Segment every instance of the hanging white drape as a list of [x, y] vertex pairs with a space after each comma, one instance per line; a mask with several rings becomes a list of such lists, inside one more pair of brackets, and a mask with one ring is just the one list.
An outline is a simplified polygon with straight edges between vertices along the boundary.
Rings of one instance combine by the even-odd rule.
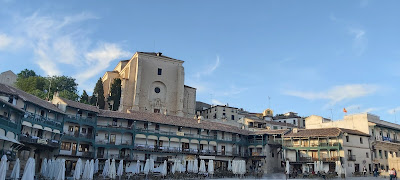
[[199, 171], [198, 165], [198, 161], [196, 158], [193, 163], [193, 173], [198, 173]]
[[134, 174], [139, 174], [140, 172], [140, 162], [141, 161], [137, 160], [136, 167]]
[[149, 164], [150, 162], [149, 172], [154, 172], [154, 159], [150, 159], [150, 161]]
[[165, 159], [164, 161], [161, 173], [163, 175], [161, 176], [166, 176], [167, 174], [167, 163]]
[[99, 161], [100, 160], [96, 159], [94, 165], [94, 173], [97, 173], [99, 169]]
[[124, 171], [123, 172], [124, 168], [123, 167], [124, 163], [123, 165], [123, 160], [120, 160], [117, 173], [117, 176], [121, 177], [123, 175]]
[[25, 166], [24, 172], [22, 177], [21, 180], [34, 180], [35, 172], [35, 160], [33, 158], [29, 158]]
[[200, 163], [199, 173], [203, 174], [206, 173], [205, 162], [204, 160], [201, 160]]
[[109, 176], [111, 179], [115, 179], [116, 177], [116, 168], [115, 159], [112, 159], [112, 160], [109, 171]]
[[11, 175], [11, 179], [15, 180], [19, 179], [20, 175], [20, 161], [18, 157], [16, 160], [16, 164], [15, 162]]
[[46, 175], [47, 167], [47, 158], [43, 158], [45, 159], [43, 160], [41, 165], [41, 169], [40, 173], [44, 176]]
[[210, 174], [214, 174], [214, 167], [213, 160], [209, 160], [208, 167], [208, 173]]
[[6, 176], [6, 172], [8, 168], [7, 165], [8, 165], [7, 162], [7, 156], [5, 155], [3, 155], [0, 162], [0, 180], [5, 180]]
[[74, 172], [73, 177], [74, 180], [79, 180], [81, 177], [82, 172], [81, 174], [82, 167], [81, 169], [82, 164], [82, 160], [80, 158], [76, 161], [78, 162], [76, 163]]
[[90, 168], [89, 175], [88, 179], [91, 180], [93, 180], [94, 172], [94, 162], [93, 158], [90, 162], [89, 166]]
[[147, 158], [144, 166], [144, 172], [143, 170], [144, 174], [147, 174], [145, 175], [149, 174], [150, 166], [150, 160], [148, 159]]
[[110, 164], [110, 160], [108, 158], [105, 162], [105, 163], [102, 174], [104, 178], [105, 177], [108, 177], [109, 173]]
[[176, 170], [177, 162], [175, 159], [172, 167], [171, 169], [171, 173], [174, 174], [175, 174]]
[[91, 168], [90, 170], [90, 163], [88, 159], [85, 163], [84, 167], [84, 171], [82, 177], [82, 179], [86, 180], [89, 179], [90, 173]]
[[228, 161], [228, 165], [227, 169], [228, 171], [232, 171], [232, 164], [231, 160]]

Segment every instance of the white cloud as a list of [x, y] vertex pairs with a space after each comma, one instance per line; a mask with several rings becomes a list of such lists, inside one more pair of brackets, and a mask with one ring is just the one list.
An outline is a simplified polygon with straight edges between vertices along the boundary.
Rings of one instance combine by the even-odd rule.
[[221, 102], [221, 101], [215, 99], [211, 99], [213, 100], [211, 101], [213, 105], [224, 105], [226, 104]]
[[95, 49], [85, 54], [86, 63], [85, 66], [90, 68], [76, 75], [76, 77], [80, 82], [84, 82], [89, 79], [102, 72], [108, 67], [109, 67], [110, 63], [111, 62], [117, 59], [127, 57], [131, 54], [130, 53], [121, 49], [117, 44], [109, 43], [102, 43]]
[[79, 84], [80, 88], [85, 87], [89, 92], [93, 87], [88, 86], [93, 83], [87, 81], [96, 76], [97, 76], [110, 66], [110, 62], [128, 57], [130, 54], [122, 48], [120, 44], [114, 43], [93, 41], [90, 37], [90, 29], [84, 29], [86, 23], [91, 20], [100, 18], [90, 13], [84, 12], [67, 16], [46, 16], [37, 12], [27, 17], [21, 17], [17, 16], [13, 18], [16, 25], [7, 35], [0, 32], [0, 50], [4, 49], [8, 50], [15, 46], [19, 42], [24, 42], [26, 49], [31, 50], [33, 54], [33, 60], [45, 73], [45, 75], [59, 75], [67, 73], [73, 74]]
[[349, 31], [349, 33], [353, 35], [353, 49], [358, 56], [362, 55], [366, 49], [368, 45], [368, 39], [366, 38], [366, 34], [365, 30], [357, 28], [350, 28]]
[[390, 114], [394, 114], [400, 111], [400, 106], [393, 108], [386, 111]]
[[289, 95], [298, 97], [310, 100], [316, 100], [321, 99], [330, 100], [329, 104], [333, 105], [340, 101], [352, 99], [369, 95], [374, 93], [378, 90], [378, 86], [374, 85], [360, 84], [348, 84], [350, 85], [335, 86], [332, 88], [328, 90], [319, 92], [314, 92], [292, 91], [288, 91], [284, 94]]
[[220, 57], [218, 56], [217, 55], [215, 63], [209, 66], [208, 66], [199, 72], [197, 72], [195, 77], [198, 79], [205, 75], [210, 75], [219, 67], [220, 63]]
[[350, 113], [362, 113], [376, 111], [383, 109], [381, 107], [377, 107], [363, 108], [363, 106], [361, 105], [351, 105], [344, 108]]
[[12, 40], [10, 37], [5, 34], [0, 34], [0, 49], [3, 49], [7, 47], [11, 44]]

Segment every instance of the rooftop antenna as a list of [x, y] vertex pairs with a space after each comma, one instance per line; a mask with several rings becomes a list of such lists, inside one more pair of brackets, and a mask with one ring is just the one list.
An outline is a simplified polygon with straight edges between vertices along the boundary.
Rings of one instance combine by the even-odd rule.
[[268, 97], [268, 109], [270, 109], [270, 99], [271, 99], [269, 95]]
[[331, 112], [331, 119], [333, 122], [333, 110], [332, 112], [333, 109], [332, 108], [328, 110], [332, 111]]

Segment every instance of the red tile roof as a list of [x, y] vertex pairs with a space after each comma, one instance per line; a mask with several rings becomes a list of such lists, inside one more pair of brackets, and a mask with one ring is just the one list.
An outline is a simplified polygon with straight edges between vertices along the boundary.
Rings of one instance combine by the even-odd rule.
[[340, 135], [342, 133], [346, 133], [356, 135], [364, 136], [368, 136], [370, 135], [357, 130], [346, 129], [342, 128], [320, 128], [318, 129], [298, 129], [298, 131], [299, 132], [295, 133], [293, 131], [283, 136], [286, 137], [336, 137]]

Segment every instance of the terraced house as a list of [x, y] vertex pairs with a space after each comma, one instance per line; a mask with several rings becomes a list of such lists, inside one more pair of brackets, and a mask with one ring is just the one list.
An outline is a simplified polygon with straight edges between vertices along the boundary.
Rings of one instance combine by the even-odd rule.
[[[249, 168], [264, 170], [265, 173], [282, 170], [281, 163], [280, 146], [275, 140], [279, 139], [284, 131], [261, 131], [257, 133], [242, 129], [238, 127], [210, 121], [202, 120], [202, 118], [188, 118], [157, 113], [150, 113], [131, 110], [127, 113], [115, 111], [101, 110], [96, 107], [68, 100], [55, 96], [51, 102], [45, 101], [28, 94], [13, 87], [1, 84], [0, 88], [1, 98], [1, 143], [1, 152], [9, 155], [10, 159], [20, 158], [25, 161], [28, 156], [35, 157], [38, 171], [43, 158], [61, 158], [66, 159], [66, 172], [71, 171], [78, 158], [88, 159], [95, 158], [100, 159], [102, 163], [107, 159], [124, 159], [128, 163], [139, 160], [143, 163], [146, 159], [151, 158], [156, 160], [156, 165], [166, 160], [171, 162], [175, 159], [185, 160], [194, 159], [213, 159], [217, 170], [227, 168], [228, 161], [234, 159], [247, 159]], [[274, 163], [266, 163], [270, 161]]]
[[313, 172], [317, 173], [320, 170], [314, 169], [314, 162], [318, 161], [322, 161], [323, 165], [321, 169], [326, 172], [337, 172], [336, 165], [339, 161], [345, 170], [346, 176], [352, 176], [360, 172], [365, 166], [371, 172], [372, 165], [370, 156], [369, 135], [360, 131], [342, 128], [319, 128], [317, 129], [293, 129], [290, 133], [283, 135], [283, 144], [282, 146], [284, 153], [285, 160], [288, 160], [290, 164], [290, 171]]

